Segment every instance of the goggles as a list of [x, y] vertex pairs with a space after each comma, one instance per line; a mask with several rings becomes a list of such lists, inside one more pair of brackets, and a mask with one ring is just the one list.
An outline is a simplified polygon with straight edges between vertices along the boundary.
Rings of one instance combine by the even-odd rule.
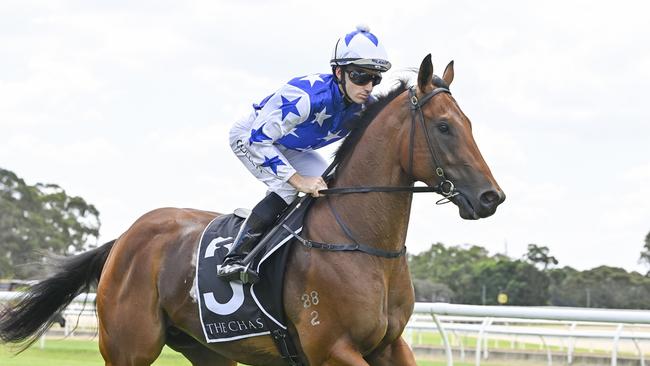
[[347, 72], [351, 81], [356, 85], [361, 86], [368, 84], [370, 82], [372, 82], [373, 87], [377, 85], [381, 82], [382, 78], [381, 74], [377, 74], [364, 71], [356, 69], [351, 70]]

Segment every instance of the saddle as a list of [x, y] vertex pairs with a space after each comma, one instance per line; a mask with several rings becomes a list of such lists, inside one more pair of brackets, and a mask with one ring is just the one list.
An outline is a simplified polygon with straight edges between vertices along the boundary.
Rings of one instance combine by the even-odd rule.
[[215, 269], [228, 252], [240, 227], [250, 211], [243, 209], [237, 209], [231, 214], [217, 217], [208, 224], [201, 235], [197, 249], [197, 265], [196, 278], [199, 312], [205, 338], [208, 343], [223, 342], [264, 335], [271, 335], [288, 363], [292, 365], [299, 365], [296, 350], [289, 337], [283, 308], [282, 293], [286, 261], [292, 244], [301, 231], [305, 215], [314, 200], [310, 195], [296, 199], [259, 242], [258, 246], [262, 248], [249, 264], [260, 274], [260, 280], [253, 284], [243, 284], [239, 281], [228, 282], [216, 276]]

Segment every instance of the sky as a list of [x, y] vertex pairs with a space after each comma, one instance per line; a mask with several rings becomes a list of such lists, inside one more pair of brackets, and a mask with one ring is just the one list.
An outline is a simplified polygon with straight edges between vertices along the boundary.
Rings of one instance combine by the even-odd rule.
[[0, 2], [0, 167], [11, 170], [31, 184], [54, 183], [95, 205], [101, 213], [100, 243], [116, 238], [146, 211], [165, 206], [190, 207], [227, 213], [238, 207], [251, 207], [264, 196], [265, 188], [237, 160], [228, 145], [228, 129], [256, 103], [295, 76], [330, 72], [329, 61], [336, 39], [365, 23], [384, 43], [395, 71], [416, 67], [431, 52], [435, 72], [440, 75], [449, 61], [455, 60], [455, 78], [450, 90], [472, 123], [476, 142], [507, 198], [492, 217], [475, 221], [461, 220], [456, 206], [435, 206], [436, 197], [428, 194], [415, 195], [407, 241], [408, 252], [416, 254], [438, 241], [448, 245], [481, 245], [490, 251], [521, 259], [530, 243], [548, 247], [560, 264], [583, 270], [606, 264], [644, 273], [649, 269], [637, 262], [650, 228], [650, 111], [648, 101], [650, 86], [650, 5], [642, 1], [411, 1], [165, 1], [116, 1], [10, 0]]

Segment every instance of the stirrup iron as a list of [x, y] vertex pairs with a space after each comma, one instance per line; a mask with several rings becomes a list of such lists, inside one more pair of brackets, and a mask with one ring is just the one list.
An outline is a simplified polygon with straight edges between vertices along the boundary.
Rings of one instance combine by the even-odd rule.
[[244, 265], [240, 260], [236, 260], [218, 267], [217, 275], [225, 280], [230, 281], [235, 281], [239, 280], [244, 284], [254, 284], [259, 280], [259, 276], [257, 272], [250, 268], [250, 264]]

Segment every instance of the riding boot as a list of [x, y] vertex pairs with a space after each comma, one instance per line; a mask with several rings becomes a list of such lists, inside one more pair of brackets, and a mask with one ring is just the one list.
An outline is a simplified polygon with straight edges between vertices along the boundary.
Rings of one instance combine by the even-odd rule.
[[243, 260], [246, 256], [256, 245], [263, 235], [276, 220], [279, 215], [286, 209], [288, 205], [280, 196], [275, 193], [271, 193], [256, 205], [242, 225], [239, 232], [234, 241], [232, 247], [224, 259], [223, 263], [217, 267], [217, 275], [229, 281], [240, 279], [244, 283], [253, 283], [257, 281], [259, 277], [257, 273], [247, 264], [243, 263]]

